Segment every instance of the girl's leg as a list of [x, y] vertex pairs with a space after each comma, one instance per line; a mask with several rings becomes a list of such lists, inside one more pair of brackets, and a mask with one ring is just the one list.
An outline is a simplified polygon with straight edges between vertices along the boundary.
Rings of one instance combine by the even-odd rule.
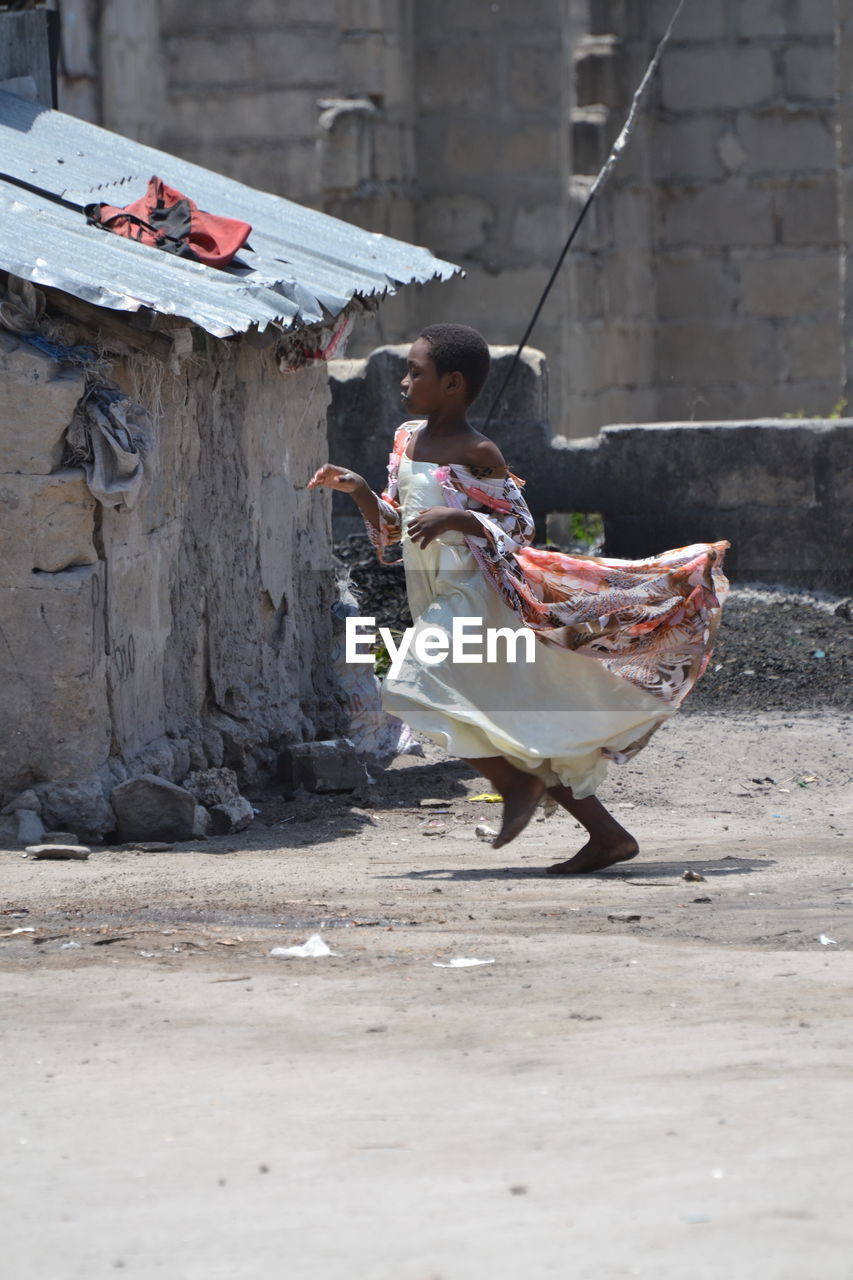
[[566, 875], [593, 872], [632, 858], [638, 853], [639, 847], [636, 840], [620, 825], [594, 795], [577, 801], [569, 787], [558, 785], [547, 788], [548, 792], [588, 831], [590, 839], [573, 857], [548, 868], [549, 874]]
[[521, 832], [530, 820], [545, 791], [545, 786], [541, 779], [520, 770], [503, 757], [494, 757], [470, 759], [465, 761], [490, 781], [494, 788], [503, 798], [503, 818], [500, 832], [492, 843], [492, 847], [499, 848], [507, 844]]

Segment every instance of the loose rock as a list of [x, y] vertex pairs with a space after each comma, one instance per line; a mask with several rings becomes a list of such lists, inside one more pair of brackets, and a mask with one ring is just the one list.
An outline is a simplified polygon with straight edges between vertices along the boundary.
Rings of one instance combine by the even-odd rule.
[[41, 800], [34, 790], [29, 789], [22, 792], [5, 805], [0, 812], [4, 816], [8, 816], [20, 810], [30, 810], [40, 814], [42, 810]]
[[705, 881], [705, 877], [699, 873], [689, 869], [684, 871], [681, 878], [685, 881], [692, 882], [696, 882]]
[[124, 843], [141, 840], [181, 841], [192, 839], [195, 817], [196, 799], [189, 791], [155, 775], [146, 774], [122, 784], [113, 790], [112, 801], [117, 819], [119, 838]]
[[211, 832], [216, 835], [232, 834], [246, 829], [252, 822], [254, 815], [253, 807], [245, 797], [238, 795], [232, 799], [212, 806], [209, 811], [210, 825]]
[[36, 844], [26, 847], [26, 853], [35, 860], [76, 860], [80, 861], [88, 859], [91, 851], [88, 847], [81, 845], [43, 844]]
[[75, 831], [84, 841], [100, 842], [116, 827], [115, 815], [99, 779], [94, 776], [82, 780], [67, 782], [53, 782], [39, 786], [38, 791], [41, 798], [44, 824], [50, 829]]
[[351, 791], [366, 785], [368, 780], [364, 766], [358, 758], [351, 742], [345, 738], [295, 744], [284, 749], [279, 758], [280, 775], [286, 789], [295, 792], [301, 785], [309, 792]]
[[43, 841], [45, 830], [44, 825], [38, 813], [28, 809], [18, 809], [17, 814], [17, 835], [19, 844], [26, 845], [38, 844]]

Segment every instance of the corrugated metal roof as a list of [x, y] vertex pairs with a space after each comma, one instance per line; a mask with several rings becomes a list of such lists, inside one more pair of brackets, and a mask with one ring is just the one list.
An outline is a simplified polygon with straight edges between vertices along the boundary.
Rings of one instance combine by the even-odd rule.
[[34, 283], [52, 286], [98, 306], [126, 311], [144, 308], [187, 318], [219, 338], [274, 324], [284, 327], [321, 322], [324, 311], [337, 316], [353, 296], [370, 297], [395, 292], [400, 285], [450, 277], [459, 269], [423, 249], [349, 224], [283, 198], [256, 189], [75, 118], [0, 91], [0, 172], [80, 206], [99, 201], [124, 206], [144, 194], [149, 177], [157, 175], [192, 198], [204, 210], [245, 220], [253, 225], [250, 250], [240, 250], [241, 267], [211, 268], [87, 226], [84, 215], [0, 178], [0, 267]]

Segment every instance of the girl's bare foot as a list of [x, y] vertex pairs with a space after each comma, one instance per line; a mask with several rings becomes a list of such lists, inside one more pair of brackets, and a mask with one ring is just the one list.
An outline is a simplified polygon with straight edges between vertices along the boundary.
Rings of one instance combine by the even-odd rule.
[[590, 840], [570, 859], [553, 865], [547, 868], [547, 873], [551, 875], [568, 875], [589, 873], [601, 870], [618, 863], [632, 859], [637, 855], [639, 848], [637, 841], [625, 831], [621, 837], [611, 840]]
[[492, 847], [496, 849], [503, 847], [517, 837], [530, 821], [545, 791], [545, 785], [541, 780], [531, 775], [525, 775], [519, 771], [518, 781], [514, 785], [503, 792], [503, 819], [500, 832], [492, 843]]

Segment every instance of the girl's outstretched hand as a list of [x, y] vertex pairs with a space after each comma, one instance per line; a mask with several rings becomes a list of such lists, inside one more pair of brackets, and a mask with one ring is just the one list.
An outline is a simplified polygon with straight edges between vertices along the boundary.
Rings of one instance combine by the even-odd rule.
[[348, 469], [331, 464], [325, 464], [317, 470], [307, 485], [309, 489], [323, 486], [347, 493], [353, 493], [361, 485], [365, 484], [363, 478]]

